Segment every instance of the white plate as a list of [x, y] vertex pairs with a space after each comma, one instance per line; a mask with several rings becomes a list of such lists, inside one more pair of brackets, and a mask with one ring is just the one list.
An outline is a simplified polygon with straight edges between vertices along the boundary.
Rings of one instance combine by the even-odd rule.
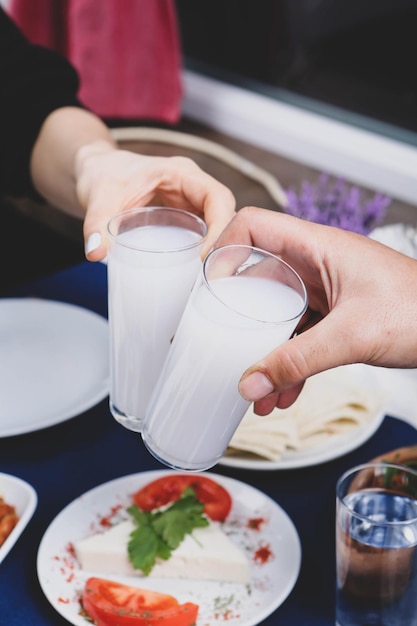
[[[357, 448], [369, 439], [379, 428], [387, 412], [385, 407], [377, 412], [369, 422], [357, 428], [347, 435], [336, 436], [324, 444], [304, 451], [291, 451], [285, 452], [280, 460], [276, 461], [253, 458], [243, 455], [224, 456], [217, 464], [241, 469], [260, 470], [264, 471], [295, 469], [317, 465], [337, 458]], [[372, 366], [358, 364], [342, 366], [356, 377], [363, 384], [365, 380], [367, 385], [380, 389], [384, 405], [388, 402], [389, 397], [385, 389], [381, 387], [380, 382], [375, 375]]]
[[0, 563], [3, 561], [18, 539], [34, 513], [37, 503], [37, 495], [33, 487], [23, 480], [14, 476], [0, 472], [0, 495], [6, 503], [15, 507], [19, 520], [15, 527], [4, 542], [0, 547]]
[[[191, 601], [200, 605], [197, 626], [218, 626], [226, 621], [232, 626], [252, 626], [259, 623], [281, 605], [291, 591], [298, 577], [301, 560], [301, 549], [298, 535], [290, 518], [273, 500], [258, 490], [237, 480], [211, 473], [207, 474], [228, 489], [233, 499], [233, 507], [224, 528], [231, 538], [244, 550], [251, 562], [251, 580], [249, 587], [236, 584], [166, 579], [108, 576], [101, 577], [174, 595], [181, 602]], [[85, 626], [85, 620], [80, 614], [79, 595], [90, 573], [80, 571], [70, 545], [75, 541], [95, 533], [100, 529], [100, 520], [105, 519], [121, 505], [125, 508], [131, 503], [130, 495], [147, 483], [161, 476], [172, 474], [172, 471], [156, 470], [127, 476], [111, 481], [91, 490], [69, 504], [52, 522], [43, 537], [38, 551], [37, 568], [41, 588], [49, 601], [62, 616], [75, 626]], [[256, 561], [255, 554], [261, 547], [271, 551], [271, 558], [262, 564]], [[266, 520], [258, 530], [247, 527], [249, 520], [258, 518]]]
[[358, 427], [357, 431], [347, 436], [342, 436], [328, 444], [314, 448], [309, 451], [297, 452], [288, 452], [278, 461], [273, 461], [258, 459], [252, 459], [241, 457], [222, 457], [218, 464], [242, 469], [259, 470], [279, 470], [294, 469], [317, 465], [331, 460], [341, 456], [355, 449], [370, 438], [377, 430], [385, 416], [385, 410], [375, 415], [375, 418], [364, 427]]
[[93, 312], [70, 304], [54, 301], [31, 298], [0, 299], [0, 437], [12, 436], [33, 431], [62, 422], [83, 412], [103, 399], [109, 391], [108, 323], [105, 319]]

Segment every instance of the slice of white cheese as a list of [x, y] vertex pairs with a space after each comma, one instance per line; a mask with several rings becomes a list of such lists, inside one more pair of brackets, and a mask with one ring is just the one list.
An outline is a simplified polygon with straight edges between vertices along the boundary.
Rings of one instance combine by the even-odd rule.
[[[186, 536], [177, 549], [172, 552], [171, 557], [167, 560], [159, 560], [152, 569], [150, 576], [161, 578], [180, 578], [198, 580], [209, 580], [247, 584], [250, 580], [249, 564], [245, 555], [222, 531], [218, 526], [210, 522], [208, 527], [195, 529], [191, 534]], [[75, 553], [81, 569], [100, 574], [105, 574], [135, 576], [143, 576], [142, 572], [133, 569], [128, 557], [127, 546], [130, 538], [130, 534], [135, 528], [134, 524], [129, 520], [114, 526], [107, 531], [92, 536], [74, 543]]]

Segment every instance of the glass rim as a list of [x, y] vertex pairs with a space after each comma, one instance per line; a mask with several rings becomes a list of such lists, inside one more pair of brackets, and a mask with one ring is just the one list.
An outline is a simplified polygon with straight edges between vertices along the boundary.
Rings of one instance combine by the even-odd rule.
[[[172, 207], [162, 206], [146, 206], [142, 207], [133, 207], [117, 214], [111, 217], [107, 223], [107, 232], [110, 240], [122, 247], [140, 252], [152, 254], [170, 254], [178, 252], [184, 252], [200, 246], [206, 237], [208, 232], [208, 227], [205, 221], [195, 214], [185, 210]], [[141, 247], [133, 244], [120, 241], [119, 236], [110, 230], [114, 224], [124, 218], [134, 214], [158, 212], [163, 211], [174, 214], [181, 214], [185, 216], [201, 226], [204, 233], [194, 242], [185, 246], [169, 248], [170, 249], [154, 249]], [[197, 231], [192, 231], [198, 234]]]
[[[264, 324], [276, 326], [289, 323], [301, 318], [306, 311], [308, 306], [308, 294], [304, 282], [296, 270], [287, 262], [281, 257], [264, 249], [248, 244], [227, 244], [216, 248], [212, 248], [203, 261], [202, 272], [203, 282], [212, 295], [224, 306], [237, 314], [242, 318], [258, 322]], [[243, 313], [223, 301], [213, 290], [210, 285], [210, 281], [207, 277], [206, 272], [206, 267], [210, 259], [217, 253], [228, 248], [239, 248], [246, 249], [277, 261], [288, 269], [298, 281], [301, 287], [303, 304], [299, 313], [283, 320], [276, 321], [259, 319]]]
[[[363, 470], [381, 468], [393, 468], [397, 470], [411, 474], [417, 479], [417, 470], [409, 466], [391, 462], [376, 461], [374, 462], [371, 461], [357, 465], [345, 471], [338, 479], [336, 483], [336, 499], [338, 504], [353, 517], [354, 517], [365, 522], [371, 523], [375, 526], [385, 527], [414, 525], [417, 521], [417, 513], [412, 518], [400, 521], [389, 521], [391, 520], [376, 521], [370, 520], [369, 516], [361, 514], [353, 510], [345, 503], [343, 498], [339, 495], [339, 491], [342, 484], [346, 479]], [[410, 498], [417, 501], [417, 496], [410, 494]], [[406, 493], [400, 493], [401, 496], [406, 496]]]

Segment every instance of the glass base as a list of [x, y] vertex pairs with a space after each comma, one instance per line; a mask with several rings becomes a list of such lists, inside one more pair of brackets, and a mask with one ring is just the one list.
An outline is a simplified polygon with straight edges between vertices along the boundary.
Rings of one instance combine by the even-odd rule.
[[132, 431], [139, 433], [142, 431], [143, 418], [139, 418], [128, 415], [121, 411], [110, 401], [109, 405], [112, 415], [119, 424]]
[[218, 460], [217, 458], [214, 462], [202, 463], [190, 463], [174, 458], [167, 458], [167, 456], [159, 452], [159, 448], [153, 442], [149, 441], [146, 432], [142, 432], [142, 439], [146, 448], [152, 455], [156, 459], [163, 464], [172, 469], [190, 472], [199, 472], [207, 470], [214, 466]]

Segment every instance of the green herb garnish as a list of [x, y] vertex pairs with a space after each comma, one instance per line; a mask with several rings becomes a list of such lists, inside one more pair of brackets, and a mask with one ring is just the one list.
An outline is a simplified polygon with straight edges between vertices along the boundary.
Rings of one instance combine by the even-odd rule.
[[191, 534], [194, 529], [208, 526], [209, 522], [203, 513], [204, 505], [197, 498], [192, 488], [186, 488], [179, 499], [163, 510], [145, 511], [134, 505], [128, 509], [138, 527], [130, 534], [128, 546], [128, 554], [133, 567], [142, 571], [145, 575], [149, 575], [158, 558], [166, 560], [170, 558], [172, 551], [178, 547], [187, 534]]

